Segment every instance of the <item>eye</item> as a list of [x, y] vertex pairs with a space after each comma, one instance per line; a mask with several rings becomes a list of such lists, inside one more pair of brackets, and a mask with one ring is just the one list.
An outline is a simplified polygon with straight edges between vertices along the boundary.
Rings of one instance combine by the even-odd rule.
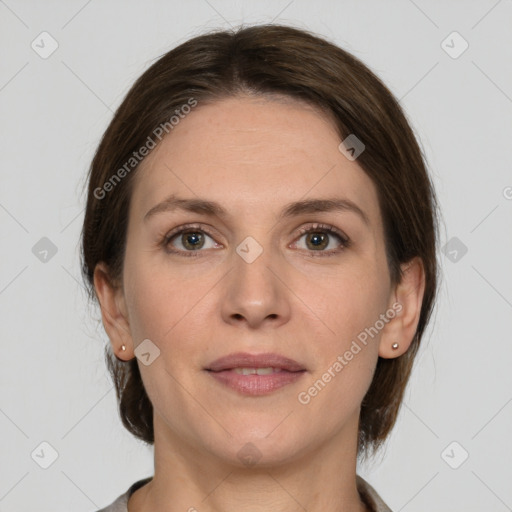
[[188, 225], [190, 226], [184, 226], [173, 231], [165, 236], [162, 242], [162, 244], [169, 253], [179, 253], [184, 256], [199, 256], [193, 252], [202, 252], [199, 250], [222, 247], [221, 245], [215, 242], [213, 239], [205, 230], [198, 227]]
[[[322, 224], [316, 224], [305, 228], [301, 228], [298, 241], [294, 242], [293, 246], [307, 251], [313, 256], [331, 256], [340, 252], [350, 246], [350, 240], [339, 230], [333, 226]], [[222, 248], [221, 244], [217, 243], [205, 229], [196, 225], [186, 225], [178, 228], [165, 235], [161, 244], [168, 253], [172, 253], [187, 257], [195, 257], [200, 256], [201, 249], [211, 249]], [[305, 238], [305, 246], [300, 246], [299, 241], [303, 238]]]
[[[330, 256], [343, 250], [350, 245], [350, 240], [343, 233], [333, 226], [321, 224], [316, 224], [314, 225], [300, 230], [301, 235], [299, 239], [305, 238], [305, 247], [298, 247], [308, 251], [320, 253], [313, 256]], [[335, 240], [339, 241], [336, 244]]]

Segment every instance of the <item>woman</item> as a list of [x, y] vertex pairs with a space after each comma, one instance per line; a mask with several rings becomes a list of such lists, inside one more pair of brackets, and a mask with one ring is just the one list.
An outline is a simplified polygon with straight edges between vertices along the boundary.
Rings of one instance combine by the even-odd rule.
[[137, 482], [103, 511], [297, 511], [389, 511], [382, 498], [356, 471], [356, 459], [374, 454], [393, 428], [417, 350], [432, 310], [436, 293], [436, 198], [416, 139], [396, 99], [370, 70], [344, 50], [312, 34], [291, 27], [266, 25], [204, 35], [191, 39], [160, 58], [135, 82], [105, 133], [91, 166], [82, 242], [84, 278], [101, 307], [103, 323], [112, 345], [105, 355], [115, 383], [122, 422], [133, 435], [154, 446], [155, 475]]

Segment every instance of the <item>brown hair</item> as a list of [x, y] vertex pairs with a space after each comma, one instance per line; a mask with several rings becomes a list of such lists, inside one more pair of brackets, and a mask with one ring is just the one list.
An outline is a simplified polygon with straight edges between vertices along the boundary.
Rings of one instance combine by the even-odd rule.
[[[400, 106], [386, 86], [360, 61], [339, 47], [307, 31], [281, 25], [260, 25], [228, 31], [216, 31], [190, 39], [164, 55], [139, 77], [116, 112], [99, 145], [90, 168], [87, 202], [82, 234], [82, 270], [91, 298], [96, 298], [93, 282], [94, 269], [100, 261], [108, 265], [113, 282], [121, 282], [132, 181], [137, 168], [136, 162], [132, 162], [133, 170], [125, 166], [132, 156], [153, 137], [158, 126], [165, 125], [171, 131], [169, 119], [192, 99], [200, 104], [240, 94], [265, 95], [282, 95], [303, 101], [320, 108], [334, 120], [341, 140], [354, 133], [366, 146], [356, 161], [376, 185], [384, 225], [387, 259], [392, 283], [398, 283], [401, 278], [400, 265], [419, 255], [425, 268], [425, 289], [418, 327], [409, 350], [399, 357], [392, 359], [379, 358], [371, 385], [362, 403], [360, 414], [358, 452], [365, 455], [378, 449], [394, 425], [419, 344], [432, 312], [437, 289], [437, 202], [421, 150]], [[143, 386], [136, 359], [121, 363], [106, 346], [105, 357], [116, 388], [121, 419], [132, 434], [148, 443], [154, 442], [152, 405]]]

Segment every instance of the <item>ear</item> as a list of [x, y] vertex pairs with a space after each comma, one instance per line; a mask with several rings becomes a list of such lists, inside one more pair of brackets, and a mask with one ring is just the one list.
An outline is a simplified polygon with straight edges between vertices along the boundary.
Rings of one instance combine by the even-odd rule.
[[[395, 358], [405, 353], [410, 346], [415, 335], [420, 316], [425, 286], [425, 275], [423, 263], [419, 256], [400, 266], [403, 274], [401, 281], [396, 286], [390, 300], [389, 309], [395, 311], [395, 315], [386, 325], [382, 332], [379, 347], [379, 356], [383, 358]], [[399, 344], [397, 349], [391, 348], [395, 343]]]
[[[96, 265], [94, 273], [94, 285], [101, 309], [103, 324], [111, 343], [113, 353], [120, 359], [128, 361], [134, 357], [134, 349], [123, 291], [120, 286], [115, 286], [110, 279], [108, 267], [105, 263], [101, 262]], [[121, 349], [124, 345], [125, 349]]]

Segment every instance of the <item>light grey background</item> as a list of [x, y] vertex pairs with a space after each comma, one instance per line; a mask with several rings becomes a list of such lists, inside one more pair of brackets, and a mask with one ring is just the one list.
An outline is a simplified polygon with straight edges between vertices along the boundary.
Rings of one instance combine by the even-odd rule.
[[[115, 394], [103, 362], [103, 346], [107, 339], [95, 308], [88, 305], [79, 274], [78, 250], [84, 203], [82, 191], [86, 171], [102, 133], [130, 85], [157, 57], [190, 37], [212, 28], [276, 21], [313, 30], [349, 50], [371, 67], [400, 99], [420, 139], [433, 174], [443, 212], [442, 245], [451, 240], [447, 254], [439, 253], [443, 276], [439, 307], [416, 364], [397, 425], [381, 457], [372, 465], [358, 468], [395, 512], [512, 511], [512, 371], [512, 171], [510, 151], [512, 132], [512, 4], [511, 0], [451, 1], [318, 1], [293, 0], [250, 2], [218, 0], [167, 1], [0, 1], [0, 101], [1, 115], [0, 262], [1, 361], [0, 378], [0, 511], [91, 511], [112, 501], [138, 479], [152, 474], [152, 451], [124, 430], [117, 415]], [[58, 248], [55, 255], [31, 249], [45, 236]], [[46, 470], [39, 465], [51, 462], [51, 448], [40, 443], [49, 442], [59, 456]], [[51, 51], [52, 37], [59, 48], [45, 59], [39, 54]]]

